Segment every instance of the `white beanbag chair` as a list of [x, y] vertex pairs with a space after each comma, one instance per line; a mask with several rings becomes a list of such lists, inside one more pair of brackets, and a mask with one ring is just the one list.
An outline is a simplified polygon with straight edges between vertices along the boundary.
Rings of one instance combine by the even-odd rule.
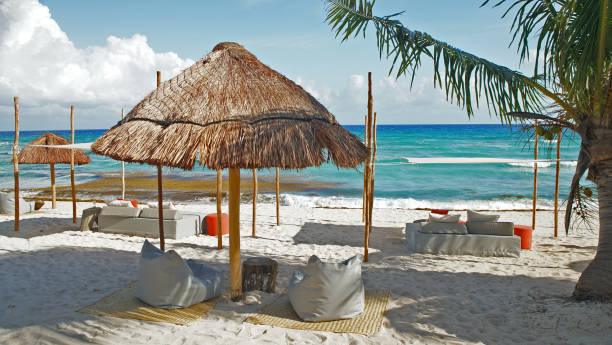
[[288, 295], [293, 309], [302, 320], [313, 322], [354, 318], [364, 313], [364, 287], [361, 274], [362, 255], [357, 255], [341, 263], [324, 263], [318, 257], [313, 255], [310, 258], [304, 271], [294, 271], [290, 284]]
[[[0, 214], [15, 215], [15, 202], [14, 193], [6, 193], [0, 192]], [[26, 202], [23, 198], [19, 197], [19, 213], [21, 214], [30, 212], [34, 211], [34, 202]]]
[[141, 252], [138, 285], [136, 295], [142, 301], [155, 307], [167, 309], [184, 308], [218, 296], [221, 292], [221, 271], [190, 260], [184, 261], [173, 249], [164, 253], [145, 239]]

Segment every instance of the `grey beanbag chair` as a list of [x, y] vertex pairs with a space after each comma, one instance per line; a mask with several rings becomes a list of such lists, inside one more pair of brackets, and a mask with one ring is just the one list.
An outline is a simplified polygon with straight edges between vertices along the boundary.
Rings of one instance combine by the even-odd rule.
[[302, 320], [314, 322], [353, 318], [362, 314], [364, 310], [364, 287], [361, 275], [362, 256], [358, 255], [340, 263], [324, 263], [318, 257], [313, 255], [310, 258], [304, 271], [294, 271], [290, 284], [288, 295], [293, 309]]
[[[0, 192], [0, 214], [15, 215], [15, 202], [14, 193], [6, 193]], [[35, 210], [34, 206], [35, 202], [26, 202], [23, 198], [19, 197], [19, 213], [21, 214], [31, 212]]]
[[221, 271], [204, 265], [192, 260], [184, 261], [173, 249], [164, 253], [145, 239], [141, 252], [138, 283], [136, 297], [148, 304], [160, 308], [168, 309], [183, 308], [219, 296], [221, 292]]

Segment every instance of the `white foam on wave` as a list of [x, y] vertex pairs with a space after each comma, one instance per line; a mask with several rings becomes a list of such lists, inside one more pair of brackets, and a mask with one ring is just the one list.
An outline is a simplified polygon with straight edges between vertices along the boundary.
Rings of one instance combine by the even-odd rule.
[[[486, 210], [529, 210], [533, 207], [530, 199], [518, 200], [464, 200], [444, 201], [422, 200], [411, 198], [402, 198], [398, 199], [384, 198], [374, 198], [374, 208], [391, 209], [442, 209], [459, 210], [463, 209]], [[362, 208], [362, 199], [358, 198], [331, 196], [306, 196], [291, 194], [281, 194], [281, 204], [287, 206], [310, 207], [351, 208]], [[537, 202], [537, 208], [552, 210], [554, 206], [553, 200], [539, 199]]]
[[[515, 162], [511, 163], [506, 163], [511, 166], [522, 167], [533, 167], [535, 163], [533, 162]], [[556, 162], [538, 162], [538, 167], [541, 168], [554, 167], [556, 166]], [[569, 166], [574, 167], [577, 165], [577, 161], [564, 161], [559, 163], [562, 166]]]

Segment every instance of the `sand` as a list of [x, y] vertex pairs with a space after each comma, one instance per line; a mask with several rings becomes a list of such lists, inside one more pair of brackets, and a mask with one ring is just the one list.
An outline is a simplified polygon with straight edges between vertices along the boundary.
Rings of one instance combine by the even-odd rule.
[[[245, 302], [223, 301], [204, 318], [188, 326], [120, 319], [82, 314], [75, 311], [126, 285], [136, 277], [139, 251], [144, 238], [77, 230], [79, 225], [72, 225], [70, 203], [60, 202], [56, 211], [44, 207], [41, 211], [23, 216], [20, 232], [14, 233], [12, 217], [0, 215], [0, 344], [334, 344], [612, 344], [612, 304], [577, 302], [570, 298], [576, 279], [594, 254], [597, 242], [597, 235], [584, 229], [570, 236], [552, 237], [552, 212], [539, 212], [533, 250], [521, 252], [521, 258], [504, 258], [410, 254], [404, 244], [403, 226], [407, 222], [426, 216], [426, 211], [388, 209], [375, 209], [370, 261], [364, 264], [364, 281], [367, 288], [390, 288], [392, 295], [381, 331], [373, 336], [302, 331], [243, 323], [245, 319], [286, 292], [291, 271], [305, 264], [310, 255], [315, 254], [327, 261], [339, 261], [362, 252], [363, 232], [360, 210], [281, 207], [281, 227], [275, 227], [274, 204], [259, 206], [257, 237], [251, 238], [251, 207], [243, 203], [241, 217], [241, 243], [243, 259], [250, 256], [267, 256], [280, 262], [277, 293], [250, 292]], [[195, 236], [177, 240], [167, 240], [167, 248], [176, 250], [183, 257], [203, 260], [225, 271], [224, 291], [228, 292], [228, 238], [224, 238], [224, 250], [216, 250], [216, 237]], [[527, 212], [501, 212], [501, 220], [524, 224], [531, 224], [531, 214]], [[189, 204], [179, 207], [190, 211], [215, 212], [214, 204]], [[79, 203], [78, 210], [90, 207], [92, 203]]]

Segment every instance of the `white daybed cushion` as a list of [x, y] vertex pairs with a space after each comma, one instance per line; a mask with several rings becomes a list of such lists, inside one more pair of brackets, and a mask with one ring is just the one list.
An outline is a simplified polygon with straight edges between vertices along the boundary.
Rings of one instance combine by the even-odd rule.
[[437, 223], [458, 223], [460, 219], [460, 215], [458, 214], [437, 215], [430, 213], [429, 215], [428, 222], [432, 223], [436, 222]]
[[474, 211], [468, 209], [467, 214], [467, 221], [470, 222], [497, 222], [499, 219], [500, 215], [488, 214], [478, 213]]
[[[162, 208], [165, 209], [176, 209], [176, 208], [173, 202], [162, 202]], [[147, 204], [149, 208], [158, 208], [159, 204], [158, 202], [150, 202]]]
[[310, 258], [304, 271], [294, 271], [291, 279], [288, 293], [291, 304], [296, 313], [302, 320], [313, 322], [353, 318], [363, 314], [365, 301], [364, 288], [361, 273], [362, 256], [358, 255], [340, 263], [324, 263], [318, 257], [313, 255]]
[[[176, 220], [181, 219], [183, 218], [179, 211], [175, 209], [170, 209], [164, 208], [163, 211], [163, 216], [164, 220]], [[158, 219], [159, 217], [159, 209], [157, 208], [143, 208], [141, 214], [140, 212], [140, 217], [143, 218], [151, 218]]]
[[142, 209], [133, 207], [121, 206], [104, 206], [100, 212], [100, 215], [105, 216], [131, 217], [138, 217]]
[[514, 236], [514, 224], [511, 222], [484, 222], [476, 221], [478, 222], [469, 221], [465, 224], [467, 224], [467, 229], [468, 233], [473, 234], [493, 235], [502, 236]]
[[[0, 214], [15, 215], [15, 204], [14, 193], [8, 193], [0, 192]], [[34, 211], [34, 202], [26, 202], [21, 196], [19, 199], [19, 213], [21, 214], [30, 212]]]
[[117, 200], [119, 199], [111, 201], [108, 205], [110, 206], [121, 207], [134, 207], [131, 201], [127, 200]]
[[468, 233], [466, 225], [458, 223], [442, 222], [431, 222], [427, 223], [423, 223], [420, 232], [424, 233], [443, 234], [460, 234], [464, 235]]
[[445, 254], [450, 255], [498, 256], [520, 257], [520, 237], [516, 236], [504, 236], [469, 234], [465, 235], [445, 234], [426, 234], [420, 232], [421, 224], [417, 223], [406, 223], [406, 245], [412, 251], [418, 253]]
[[221, 282], [222, 272], [191, 260], [184, 261], [174, 250], [163, 252], [145, 240], [141, 252], [136, 297], [153, 306], [166, 309], [184, 308], [221, 295]]

